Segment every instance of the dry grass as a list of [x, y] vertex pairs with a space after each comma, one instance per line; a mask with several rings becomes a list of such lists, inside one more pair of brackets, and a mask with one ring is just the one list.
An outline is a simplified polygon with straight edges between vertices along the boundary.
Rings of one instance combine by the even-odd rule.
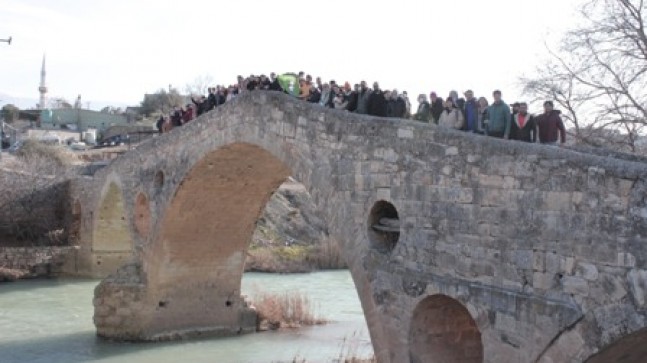
[[337, 242], [327, 237], [321, 244], [314, 246], [295, 245], [287, 246], [272, 246], [256, 247], [252, 246], [248, 252], [246, 264], [246, 271], [292, 273], [310, 272], [316, 270], [325, 270], [342, 269], [347, 268], [347, 264], [342, 257], [341, 250]]
[[366, 340], [361, 333], [356, 331], [350, 337], [346, 336], [343, 340], [338, 357], [335, 361], [335, 363], [375, 363], [378, 361], [373, 354], [369, 357], [362, 357], [362, 346]]
[[313, 265], [318, 269], [322, 270], [343, 269], [348, 267], [345, 261], [342, 257], [341, 249], [338, 242], [330, 238], [325, 238], [322, 242], [308, 257]]
[[31, 139], [25, 141], [16, 154], [19, 158], [23, 160], [28, 164], [41, 164], [44, 160], [49, 163], [50, 168], [57, 168], [68, 166], [78, 161], [78, 158], [71, 152], [60, 146], [50, 145]]
[[289, 328], [296, 328], [301, 326], [318, 325], [326, 323], [326, 320], [317, 315], [310, 300], [306, 294], [298, 292], [290, 292], [288, 293], [262, 293], [256, 295], [253, 304], [258, 313], [259, 319], [259, 330], [275, 330], [282, 327]]

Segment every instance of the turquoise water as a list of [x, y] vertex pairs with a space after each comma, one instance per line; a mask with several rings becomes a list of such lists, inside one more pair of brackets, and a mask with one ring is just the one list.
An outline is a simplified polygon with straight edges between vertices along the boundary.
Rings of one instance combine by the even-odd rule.
[[243, 277], [243, 294], [251, 296], [259, 292], [298, 291], [307, 294], [314, 304], [319, 315], [334, 322], [326, 325], [276, 332], [259, 333], [229, 338], [220, 338], [164, 343], [115, 343], [96, 338], [92, 317], [93, 312], [92, 301], [94, 287], [99, 283], [95, 280], [44, 280], [22, 281], [0, 285], [0, 363], [37, 362], [49, 363], [104, 362], [130, 362], [145, 363], [186, 362], [199, 363], [203, 362], [246, 363], [290, 362], [296, 357], [304, 358], [309, 362], [332, 362], [349, 351], [356, 351], [360, 357], [370, 355], [371, 347], [365, 320], [349, 271], [333, 271], [307, 274], [287, 275], [248, 273]]

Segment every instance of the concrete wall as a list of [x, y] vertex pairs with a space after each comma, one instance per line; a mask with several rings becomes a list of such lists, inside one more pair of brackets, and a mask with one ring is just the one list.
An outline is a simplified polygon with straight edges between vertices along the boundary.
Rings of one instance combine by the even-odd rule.
[[63, 125], [71, 125], [74, 127], [80, 126], [82, 131], [90, 128], [104, 130], [111, 126], [116, 126], [128, 124], [126, 116], [120, 115], [116, 115], [83, 109], [72, 109], [64, 109], [44, 110], [41, 114], [41, 123], [43, 128], [54, 127], [59, 127]]
[[[124, 339], [162, 339], [183, 335], [245, 331], [249, 315], [239, 295], [240, 273], [251, 224], [280, 179], [289, 174], [302, 181], [329, 224], [330, 234], [341, 242], [366, 316], [379, 362], [406, 362], [418, 357], [442, 356], [432, 341], [426, 351], [423, 343], [437, 331], [446, 336], [468, 334], [470, 339], [458, 340], [463, 356], [448, 356], [447, 363], [469, 359], [486, 362], [582, 362], [625, 338], [644, 331], [647, 299], [647, 240], [646, 164], [551, 147], [499, 140], [402, 120], [386, 120], [320, 108], [273, 93], [251, 93], [187, 125], [142, 146], [75, 186], [85, 198], [83, 204], [99, 209], [102, 201], [95, 193], [113, 182], [120, 186], [125, 206], [125, 218], [135, 247], [133, 261], [108, 278], [96, 290], [95, 321], [100, 335]], [[83, 213], [80, 236], [82, 243], [77, 274], [97, 274], [91, 255], [95, 222], [92, 209]], [[150, 201], [150, 234], [137, 233], [136, 198], [141, 193]], [[426, 302], [439, 300], [448, 299], [447, 310], [463, 323], [453, 325], [433, 317], [440, 315]], [[419, 316], [430, 317], [428, 331], [413, 323]], [[396, 229], [380, 223], [396, 219]], [[204, 302], [213, 298], [216, 308]]]

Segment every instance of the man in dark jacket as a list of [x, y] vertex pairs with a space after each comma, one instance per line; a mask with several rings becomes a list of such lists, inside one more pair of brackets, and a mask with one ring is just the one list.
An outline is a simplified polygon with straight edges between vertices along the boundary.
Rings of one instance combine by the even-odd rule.
[[535, 143], [537, 138], [537, 130], [536, 121], [533, 115], [528, 114], [528, 106], [524, 101], [518, 104], [518, 112], [512, 117], [510, 139], [526, 142]]
[[554, 106], [552, 101], [546, 101], [544, 104], [544, 114], [538, 116], [536, 120], [538, 129], [539, 142], [543, 144], [553, 145], [557, 145], [558, 139], [558, 132], [561, 144], [565, 144], [566, 134], [564, 125], [560, 115], [561, 111], [557, 110], [554, 110]]
[[282, 91], [282, 89], [279, 83], [278, 78], [274, 72], [273, 71], [270, 75], [270, 78], [271, 82], [269, 88], [270, 90], [275, 91]]
[[463, 109], [465, 122], [465, 131], [472, 132], [478, 132], [478, 128], [479, 108], [478, 102], [474, 96], [473, 90], [469, 90], [464, 93], [466, 98]]
[[348, 103], [346, 107], [346, 109], [350, 112], [354, 112], [357, 110], [359, 97], [359, 91], [360, 89], [358, 84], [354, 84], [354, 90], [352, 91], [348, 97]]
[[405, 118], [406, 110], [407, 108], [406, 101], [399, 95], [397, 90], [393, 90], [391, 94], [391, 101], [390, 101], [392, 117], [399, 118]]
[[437, 125], [441, 115], [444, 109], [444, 103], [442, 98], [437, 96], [436, 92], [432, 92], [430, 95], [431, 102], [430, 103], [430, 107], [432, 119], [431, 121]]
[[365, 81], [361, 81], [360, 89], [358, 97], [358, 102], [357, 106], [356, 113], [361, 114], [367, 114], [368, 112], [368, 106], [369, 100], [371, 93], [371, 91], [367, 86]]
[[217, 106], [218, 106], [218, 99], [216, 91], [216, 88], [209, 88], [208, 91], [208, 96], [207, 101], [206, 112], [207, 112], [213, 109]]
[[196, 105], [196, 115], [199, 116], [206, 112], [207, 102], [206, 98], [204, 96], [200, 96], [197, 101], [195, 98], [191, 97], [191, 101]]
[[373, 116], [386, 117], [387, 115], [387, 102], [383, 91], [379, 87], [379, 85], [376, 81], [373, 85], [373, 91], [370, 95], [368, 102], [368, 114]]
[[310, 103], [319, 103], [321, 99], [321, 93], [318, 88], [314, 87], [311, 87], [309, 92], [310, 92], [309, 96], [306, 100]]

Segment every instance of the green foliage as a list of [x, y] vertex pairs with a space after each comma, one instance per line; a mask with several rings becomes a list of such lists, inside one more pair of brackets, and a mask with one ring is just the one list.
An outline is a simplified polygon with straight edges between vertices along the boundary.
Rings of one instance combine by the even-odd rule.
[[141, 114], [148, 116], [158, 113], [168, 113], [175, 107], [184, 105], [186, 98], [180, 94], [175, 88], [168, 91], [164, 89], [161, 89], [156, 92], [151, 94], [145, 94], [144, 99], [141, 103]]
[[6, 123], [11, 123], [18, 120], [20, 111], [19, 108], [12, 104], [7, 104], [2, 107], [2, 117]]

